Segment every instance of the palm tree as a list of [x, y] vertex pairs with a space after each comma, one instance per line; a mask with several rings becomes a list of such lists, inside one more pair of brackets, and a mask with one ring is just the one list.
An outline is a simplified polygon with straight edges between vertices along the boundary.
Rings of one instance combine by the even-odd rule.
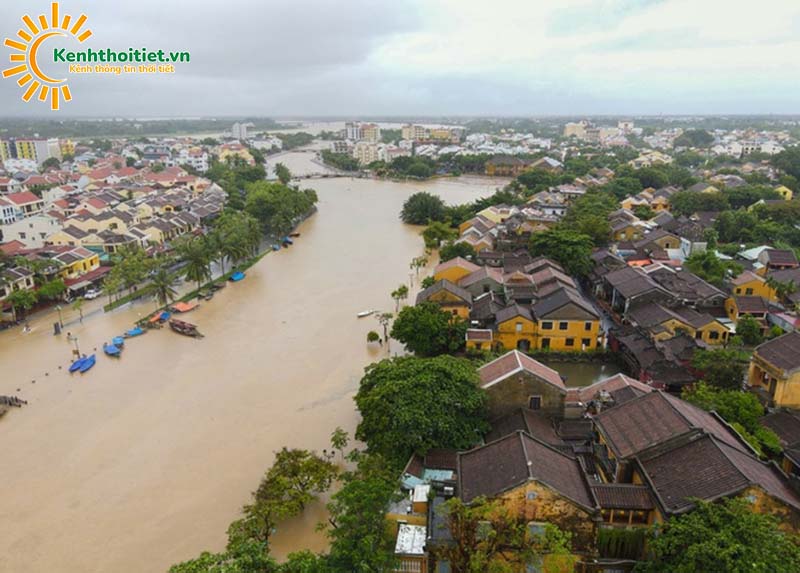
[[211, 279], [210, 262], [212, 257], [209, 246], [205, 240], [196, 237], [182, 242], [177, 247], [180, 255], [186, 264], [184, 270], [185, 276], [188, 280], [196, 282], [199, 290], [204, 282]]
[[427, 257], [423, 256], [420, 256], [413, 258], [410, 264], [410, 268], [415, 270], [417, 278], [419, 278], [419, 273], [420, 269], [425, 267], [429, 261]]
[[28, 311], [36, 304], [37, 296], [33, 290], [21, 289], [12, 292], [6, 299], [12, 307], [12, 313], [15, 323], [18, 317], [17, 312], [19, 310]]
[[177, 298], [177, 292], [174, 287], [175, 281], [174, 277], [170, 275], [166, 269], [162, 268], [156, 272], [152, 279], [149, 287], [154, 296], [158, 307], [165, 306]]
[[83, 318], [82, 310], [84, 303], [84, 299], [82, 298], [78, 298], [73, 302], [72, 307], [73, 310], [78, 312], [79, 313], [80, 321], [82, 324]]
[[396, 312], [400, 311], [399, 308], [400, 301], [405, 299], [408, 297], [409, 291], [408, 286], [402, 283], [396, 290], [392, 291], [391, 296], [396, 302]]

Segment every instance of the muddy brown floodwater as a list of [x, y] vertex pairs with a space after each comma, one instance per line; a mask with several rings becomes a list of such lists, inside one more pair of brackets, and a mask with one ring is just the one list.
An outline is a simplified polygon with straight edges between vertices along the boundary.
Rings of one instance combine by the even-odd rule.
[[[97, 365], [85, 375], [67, 375], [71, 347], [64, 337], [52, 336], [53, 315], [32, 320], [33, 333], [25, 335], [19, 329], [0, 333], [0, 394], [18, 395], [30, 404], [0, 419], [0, 572], [165, 572], [169, 565], [194, 556], [203, 550], [222, 550], [226, 530], [272, 460], [274, 451], [284, 446], [323, 450], [336, 425], [352, 432], [358, 420], [352, 398], [365, 365], [385, 355], [385, 349], [367, 348], [366, 332], [379, 329], [375, 318], [356, 319], [356, 312], [370, 308], [393, 310], [389, 292], [409, 279], [409, 261], [424, 252], [419, 230], [397, 220], [402, 203], [413, 192], [424, 189], [439, 195], [450, 204], [489, 195], [501, 182], [478, 178], [411, 184], [344, 179], [303, 182], [319, 191], [319, 212], [299, 227], [302, 235], [290, 249], [270, 254], [248, 271], [245, 281], [230, 285], [187, 317], [207, 336], [202, 340], [183, 338], [164, 328], [127, 341], [122, 358], [116, 362], [102, 355], [102, 342], [125, 331], [138, 317], [152, 310], [151, 302], [77, 322], [70, 311], [65, 312], [66, 329], [77, 335], [82, 352], [100, 348]], [[278, 559], [299, 548], [324, 549], [325, 540], [313, 527], [325, 514], [321, 503], [299, 518], [281, 526], [273, 546]], [[289, 168], [319, 170], [304, 153], [283, 157]]]

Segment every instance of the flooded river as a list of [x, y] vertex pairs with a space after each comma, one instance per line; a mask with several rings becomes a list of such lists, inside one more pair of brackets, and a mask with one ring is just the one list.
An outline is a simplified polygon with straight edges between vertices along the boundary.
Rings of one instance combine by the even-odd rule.
[[[52, 336], [53, 315], [32, 320], [33, 333], [25, 335], [18, 329], [0, 334], [0, 394], [18, 395], [30, 403], [0, 420], [0, 572], [163, 572], [172, 563], [224, 546], [226, 528], [272, 461], [274, 451], [285, 445], [322, 450], [336, 425], [352, 432], [358, 420], [352, 399], [364, 367], [386, 350], [366, 347], [365, 334], [379, 326], [374, 318], [356, 319], [356, 312], [367, 308], [392, 309], [390, 291], [409, 278], [409, 262], [424, 251], [418, 229], [402, 225], [397, 217], [404, 199], [417, 190], [428, 190], [455, 204], [490, 194], [499, 183], [479, 178], [411, 184], [344, 179], [308, 181], [320, 193], [319, 212], [300, 227], [301, 236], [292, 248], [268, 255], [248, 272], [246, 281], [230, 285], [187, 317], [207, 336], [198, 342], [163, 329], [129, 341], [119, 362], [98, 355], [98, 365], [84, 376], [66, 374], [71, 348], [65, 338]], [[83, 353], [98, 347], [153, 309], [151, 301], [78, 323], [70, 310], [65, 312], [66, 329], [77, 335]], [[323, 549], [324, 539], [312, 529], [323, 513], [320, 505], [280, 529], [273, 548], [277, 558], [301, 547]], [[309, 163], [313, 155], [297, 153], [280, 158], [295, 172], [319, 167]]]

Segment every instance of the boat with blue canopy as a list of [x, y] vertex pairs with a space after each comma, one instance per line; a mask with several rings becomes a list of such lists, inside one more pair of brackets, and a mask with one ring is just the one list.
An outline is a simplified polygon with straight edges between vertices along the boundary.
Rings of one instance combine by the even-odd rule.
[[140, 327], [136, 327], [127, 331], [124, 335], [125, 338], [128, 338], [138, 336], [144, 334], [144, 330]]
[[124, 337], [119, 336], [112, 338], [112, 344], [120, 348], [124, 346]]
[[73, 361], [69, 368], [69, 372], [72, 373], [79, 370], [87, 359], [87, 358], [88, 357], [84, 356]]
[[113, 344], [104, 344], [103, 349], [106, 355], [113, 357], [119, 357], [121, 354], [121, 349]]
[[236, 271], [231, 275], [230, 280], [233, 282], [238, 282], [244, 279], [246, 275], [245, 274], [245, 273], [240, 271]]
[[80, 373], [84, 373], [91, 369], [96, 363], [96, 358], [95, 354], [93, 354], [85, 358], [83, 363], [79, 369]]

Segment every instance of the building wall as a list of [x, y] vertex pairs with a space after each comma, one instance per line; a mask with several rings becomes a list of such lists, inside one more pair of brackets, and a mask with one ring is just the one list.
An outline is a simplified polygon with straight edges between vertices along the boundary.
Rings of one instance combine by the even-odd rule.
[[792, 534], [797, 535], [800, 530], [800, 512], [792, 508], [781, 501], [769, 495], [759, 487], [754, 486], [747, 489], [739, 496], [752, 503], [754, 511], [761, 514], [772, 515], [778, 519], [778, 527], [785, 532]]
[[767, 362], [760, 357], [754, 354], [751, 358], [748, 374], [748, 386], [766, 391], [772, 399], [772, 406], [800, 409], [800, 372], [796, 372], [786, 377], [782, 371]]
[[572, 534], [573, 547], [575, 551], [583, 553], [590, 553], [594, 550], [596, 539], [597, 523], [593, 518], [593, 514], [579, 505], [544, 485], [534, 481], [529, 482], [504, 494], [501, 498], [506, 506], [526, 522], [544, 522], [551, 523]]
[[[500, 342], [505, 349], [524, 349], [526, 340], [528, 349], [535, 348], [536, 323], [521, 316], [517, 316], [498, 324], [497, 331], [494, 336], [495, 340]], [[522, 348], [519, 347], [522, 343]]]
[[470, 274], [472, 273], [466, 269], [459, 267], [451, 267], [435, 273], [434, 278], [437, 282], [441, 280], [447, 280], [457, 285], [459, 281]]
[[[572, 351], [579, 352], [585, 350], [592, 350], [598, 348], [598, 340], [600, 333], [600, 320], [560, 320], [556, 317], [547, 316], [539, 320], [538, 326], [537, 349], [548, 349], [556, 351]], [[544, 328], [548, 322], [552, 323], [552, 329]], [[566, 329], [562, 331], [560, 327], [561, 323], [566, 323]], [[572, 345], [567, 344], [571, 339]]]
[[521, 372], [504, 379], [485, 389], [487, 395], [490, 418], [496, 418], [516, 410], [521, 407], [528, 407], [532, 396], [541, 396], [541, 411], [550, 416], [563, 417], [565, 392], [546, 382], [526, 372]]
[[451, 293], [446, 291], [440, 291], [428, 297], [428, 301], [436, 303], [444, 310], [465, 320], [469, 318], [470, 308], [469, 304], [467, 302]]

